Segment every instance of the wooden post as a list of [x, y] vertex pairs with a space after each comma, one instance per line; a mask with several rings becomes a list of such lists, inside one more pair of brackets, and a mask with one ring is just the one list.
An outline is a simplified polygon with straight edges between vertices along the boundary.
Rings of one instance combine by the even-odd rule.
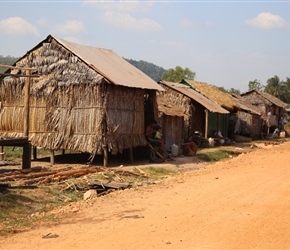
[[[30, 77], [26, 77], [25, 87], [24, 100], [24, 113], [23, 111], [24, 117], [24, 132], [23, 130], [24, 137], [28, 137], [29, 133], [29, 109], [30, 85]], [[26, 75], [29, 76], [30, 74], [30, 70], [27, 69], [26, 71]]]
[[108, 152], [107, 145], [104, 145], [103, 148], [103, 165], [104, 167], [108, 167]]
[[22, 169], [27, 169], [31, 168], [31, 145], [29, 141], [23, 145], [23, 153], [22, 160], [23, 164], [22, 165]]
[[0, 160], [4, 160], [4, 153], [3, 146], [0, 146]]
[[207, 140], [208, 136], [208, 111], [206, 108], [205, 113], [205, 137]]
[[50, 162], [52, 166], [55, 164], [55, 157], [54, 152], [55, 154], [54, 150], [50, 150]]
[[36, 160], [37, 158], [37, 148], [35, 147], [33, 147], [33, 160]]
[[[24, 93], [24, 112], [23, 110], [24, 117], [23, 122], [24, 120], [24, 124], [23, 128], [24, 128], [23, 132], [24, 138], [25, 136], [28, 140], [29, 132], [29, 111], [30, 83], [30, 79], [29, 74], [30, 76], [30, 70], [28, 69], [27, 68], [26, 73], [27, 77], [26, 78]], [[28, 142], [28, 143], [23, 146], [23, 162], [22, 169], [27, 169], [31, 167], [31, 145], [29, 141]]]
[[133, 159], [133, 149], [131, 146], [129, 149], [129, 159], [132, 164], [134, 160]]

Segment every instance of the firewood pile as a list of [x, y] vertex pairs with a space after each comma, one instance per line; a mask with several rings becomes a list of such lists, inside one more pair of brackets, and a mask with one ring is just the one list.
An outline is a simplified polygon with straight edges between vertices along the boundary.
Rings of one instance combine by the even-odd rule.
[[[39, 167], [35, 167], [28, 169], [24, 169], [4, 171], [0, 171], [0, 182], [2, 189], [6, 188], [15, 188], [19, 187], [23, 188], [27, 187], [28, 188], [37, 187], [43, 185], [48, 185], [54, 183], [61, 183], [65, 185], [65, 189], [79, 189], [76, 183], [79, 177], [83, 177], [86, 179], [87, 185], [86, 189], [97, 189], [105, 191], [109, 189], [123, 189], [131, 186], [124, 180], [128, 177], [138, 177], [147, 178], [147, 175], [139, 168], [139, 172], [127, 170], [120, 167], [116, 168], [105, 168], [97, 166], [84, 166], [75, 169], [69, 168], [56, 170]], [[93, 178], [89, 178], [94, 174], [100, 174], [102, 177], [102, 181]]]

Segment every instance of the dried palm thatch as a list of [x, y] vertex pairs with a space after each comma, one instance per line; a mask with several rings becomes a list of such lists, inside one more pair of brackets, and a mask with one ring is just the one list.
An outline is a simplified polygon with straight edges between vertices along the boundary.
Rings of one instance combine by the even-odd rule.
[[[40, 77], [32, 80], [31, 85], [29, 115], [30, 119], [29, 130], [29, 139], [33, 146], [54, 150], [65, 149], [96, 154], [102, 154], [105, 146], [114, 154], [128, 148], [146, 144], [144, 133], [144, 89], [112, 85], [104, 76], [97, 72], [68, 50], [52, 39], [32, 50], [17, 62], [17, 66], [26, 66], [37, 68], [37, 73]], [[10, 78], [0, 79], [0, 136], [7, 137], [23, 137], [23, 128], [24, 90], [25, 78]]]
[[207, 98], [213, 101], [229, 111], [233, 111], [241, 109], [239, 107], [239, 106], [232, 97], [225, 93], [220, 90], [214, 86], [201, 82], [192, 81], [188, 80], [183, 80], [188, 84], [195, 90], [206, 97]]

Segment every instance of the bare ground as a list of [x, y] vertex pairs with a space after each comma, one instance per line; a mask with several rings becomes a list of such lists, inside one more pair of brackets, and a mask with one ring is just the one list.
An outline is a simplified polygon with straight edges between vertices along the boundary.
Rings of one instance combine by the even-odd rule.
[[[58, 225], [43, 225], [35, 226], [23, 232], [0, 239], [0, 249], [10, 250], [25, 249], [33, 250], [44, 249], [155, 249], [290, 249], [290, 212], [290, 165], [289, 161], [290, 141], [279, 145], [262, 146], [257, 150], [239, 155], [238, 157], [212, 164], [200, 164], [195, 161], [188, 162], [183, 159], [178, 159], [175, 164], [164, 164], [165, 167], [181, 167], [189, 170], [176, 177], [172, 177], [141, 189], [129, 189], [115, 192], [103, 197], [99, 197], [94, 200], [79, 202], [53, 212], [63, 216]], [[55, 238], [41, 238], [49, 233], [59, 235]]]

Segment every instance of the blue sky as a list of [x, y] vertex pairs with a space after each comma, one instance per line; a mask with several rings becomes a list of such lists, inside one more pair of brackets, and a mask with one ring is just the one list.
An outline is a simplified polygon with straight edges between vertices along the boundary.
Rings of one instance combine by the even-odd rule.
[[219, 87], [239, 89], [241, 92], [248, 91], [248, 82], [256, 79], [265, 85], [267, 80], [275, 75], [279, 76], [282, 81], [290, 76], [290, 1], [248, 1], [244, 0], [236, 1], [125, 1], [30, 1], [0, 0], [1, 7], [0, 22], [0, 55], [22, 56], [50, 34], [54, 36], [74, 42], [95, 47], [111, 49], [120, 56], [130, 59], [148, 61], [166, 69], [173, 68], [177, 66], [186, 67], [196, 73], [195, 80], [205, 82]]

